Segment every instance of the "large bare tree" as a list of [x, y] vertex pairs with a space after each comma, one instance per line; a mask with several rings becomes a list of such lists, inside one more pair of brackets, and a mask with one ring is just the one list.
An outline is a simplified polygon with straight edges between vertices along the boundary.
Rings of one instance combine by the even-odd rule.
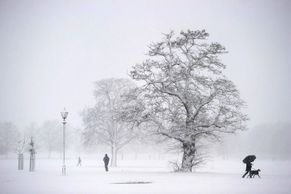
[[149, 46], [148, 59], [142, 63], [135, 65], [130, 73], [133, 79], [139, 81], [143, 81], [143, 86], [139, 91], [137, 96], [131, 95], [131, 99], [137, 103], [131, 103], [127, 111], [133, 113], [130, 118], [136, 120], [140, 123], [146, 123], [150, 129], [154, 129], [155, 133], [178, 142], [183, 152], [182, 162], [180, 167], [182, 171], [191, 171], [196, 162], [198, 145], [199, 141], [205, 138], [211, 138], [219, 140], [220, 133], [233, 133], [238, 130], [242, 130], [246, 128], [246, 123], [247, 117], [242, 110], [245, 104], [240, 97], [239, 92], [235, 86], [223, 73], [225, 66], [220, 60], [219, 56], [227, 52], [220, 43], [208, 43], [207, 39], [209, 35], [205, 30], [201, 30], [193, 31], [182, 31], [177, 37], [173, 32], [164, 35], [164, 39], [160, 42], [154, 43]]
[[110, 146], [111, 150], [111, 166], [117, 166], [117, 154], [120, 149], [127, 144], [137, 136], [133, 129], [133, 125], [127, 122], [123, 122], [120, 118], [120, 113], [122, 112], [123, 102], [123, 94], [125, 94], [131, 89], [135, 86], [131, 80], [127, 79], [115, 79], [104, 79], [96, 82], [94, 91], [95, 97], [96, 102], [94, 107], [89, 108], [85, 109], [83, 113], [84, 133], [85, 143], [96, 142], [105, 144]]

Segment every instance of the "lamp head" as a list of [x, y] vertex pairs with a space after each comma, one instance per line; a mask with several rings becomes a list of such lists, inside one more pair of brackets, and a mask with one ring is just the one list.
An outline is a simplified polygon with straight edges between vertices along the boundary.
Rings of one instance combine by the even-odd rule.
[[61, 113], [61, 115], [64, 121], [67, 117], [68, 115], [68, 113], [65, 108], [64, 109]]

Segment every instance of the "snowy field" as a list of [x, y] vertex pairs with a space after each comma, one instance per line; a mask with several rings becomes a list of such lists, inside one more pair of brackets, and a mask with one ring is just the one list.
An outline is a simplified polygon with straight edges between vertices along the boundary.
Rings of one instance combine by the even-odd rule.
[[101, 162], [90, 159], [83, 159], [83, 163], [81, 167], [76, 167], [76, 160], [68, 160], [67, 165], [67, 176], [61, 176], [61, 160], [53, 159], [49, 160], [45, 159], [38, 159], [36, 162], [36, 172], [28, 172], [28, 161], [25, 161], [25, 168], [22, 172], [17, 170], [17, 161], [14, 159], [0, 159], [0, 194], [109, 194], [113, 193], [130, 194], [166, 194], [164, 193], [179, 194], [237, 194], [291, 194], [291, 161], [274, 161], [256, 160], [253, 167], [262, 169], [261, 176], [263, 178], [245, 179], [240, 178], [245, 168], [240, 160], [213, 160], [209, 162], [194, 173], [172, 173], [168, 162], [160, 160], [145, 160], [119, 161], [119, 168], [110, 168], [110, 172], [105, 173]]

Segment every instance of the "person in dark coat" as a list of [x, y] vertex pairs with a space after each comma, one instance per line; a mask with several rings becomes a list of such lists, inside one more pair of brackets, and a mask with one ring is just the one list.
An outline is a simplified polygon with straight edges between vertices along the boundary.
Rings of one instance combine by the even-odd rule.
[[[244, 178], [249, 172], [250, 174], [250, 172], [252, 168], [252, 163], [251, 162], [247, 162], [246, 165], [246, 171], [244, 175], [241, 177]], [[251, 176], [250, 177], [251, 179]]]
[[81, 166], [81, 161], [82, 163], [81, 157], [78, 157], [78, 161], [77, 166]]
[[107, 170], [108, 172], [108, 166], [110, 158], [109, 158], [107, 154], [106, 153], [103, 159], [104, 164], [106, 172]]

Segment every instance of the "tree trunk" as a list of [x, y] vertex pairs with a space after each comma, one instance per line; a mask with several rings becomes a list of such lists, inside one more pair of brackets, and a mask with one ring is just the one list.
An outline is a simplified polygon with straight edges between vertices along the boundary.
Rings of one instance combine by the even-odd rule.
[[184, 142], [183, 145], [183, 156], [182, 160], [181, 171], [188, 172], [192, 172], [192, 169], [195, 157], [196, 152], [196, 148], [195, 141], [191, 142]]
[[115, 144], [114, 143], [111, 147], [111, 167], [117, 167], [117, 148]]

